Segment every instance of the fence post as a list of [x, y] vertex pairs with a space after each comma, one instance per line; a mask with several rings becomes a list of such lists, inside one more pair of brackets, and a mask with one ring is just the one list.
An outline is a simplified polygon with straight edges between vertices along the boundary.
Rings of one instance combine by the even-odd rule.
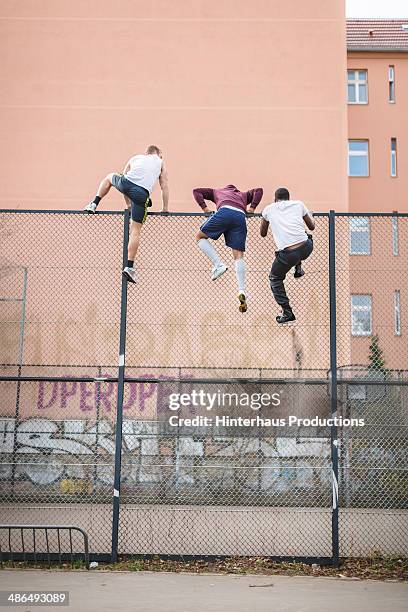
[[[335, 242], [335, 211], [330, 210], [329, 217], [329, 289], [330, 311], [330, 387], [331, 417], [337, 417], [337, 334], [336, 311], [336, 264], [335, 259], [336, 255]], [[338, 502], [339, 498], [338, 491], [338, 428], [334, 424], [331, 428], [331, 455], [332, 477], [332, 562], [334, 566], [338, 566], [339, 560], [339, 513]]]
[[[23, 368], [24, 347], [25, 335], [26, 313], [27, 290], [28, 282], [28, 268], [23, 266], [23, 284], [22, 297], [18, 299], [22, 304], [20, 324], [19, 344], [18, 355], [18, 377], [21, 377]], [[15, 480], [17, 464], [17, 432], [19, 424], [20, 414], [21, 381], [18, 379], [16, 390], [16, 405], [13, 438], [12, 469], [11, 479], [12, 497], [14, 500], [15, 490]]]
[[[116, 563], [118, 556], [119, 516], [120, 504], [121, 460], [122, 448], [123, 401], [124, 395], [125, 357], [126, 333], [127, 303], [127, 279], [122, 275], [121, 296], [120, 339], [119, 342], [119, 363], [118, 376], [117, 399], [116, 431], [115, 440], [115, 461], [114, 478], [113, 501], [112, 528], [112, 542], [111, 559], [112, 563]], [[123, 245], [123, 267], [125, 267], [127, 262], [127, 252], [129, 236], [129, 211], [127, 208], [124, 214]]]

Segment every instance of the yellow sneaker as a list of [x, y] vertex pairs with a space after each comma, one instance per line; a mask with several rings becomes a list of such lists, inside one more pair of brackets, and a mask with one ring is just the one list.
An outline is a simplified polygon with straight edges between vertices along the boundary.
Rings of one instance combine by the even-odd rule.
[[247, 304], [246, 297], [245, 293], [241, 292], [240, 292], [238, 296], [239, 301], [240, 303], [239, 307], [239, 311], [243, 313], [247, 311]]

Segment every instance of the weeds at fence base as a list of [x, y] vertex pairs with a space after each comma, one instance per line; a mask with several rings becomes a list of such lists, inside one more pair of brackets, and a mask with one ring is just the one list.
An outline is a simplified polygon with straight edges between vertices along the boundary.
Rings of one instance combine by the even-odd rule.
[[262, 557], [244, 557], [228, 558], [208, 561], [203, 559], [184, 561], [177, 561], [154, 557], [150, 559], [137, 558], [121, 559], [116, 565], [102, 565], [101, 569], [133, 571], [157, 571], [203, 573], [234, 574], [253, 574], [299, 576], [326, 576], [346, 578], [389, 580], [408, 580], [408, 559], [386, 558], [378, 557], [359, 559], [342, 559], [338, 567], [309, 564], [298, 562], [281, 562]]
[[[279, 562], [263, 557], [244, 557], [226, 558], [208, 561], [204, 559], [188, 560], [169, 560], [158, 556], [146, 559], [142, 557], [121, 558], [116, 564], [99, 563], [98, 568], [91, 571], [127, 571], [136, 572], [143, 571], [185, 573], [195, 573], [233, 574], [242, 575], [249, 574], [272, 575], [334, 577], [342, 579], [361, 579], [403, 581], [408, 581], [408, 558], [386, 558], [379, 556], [375, 556], [368, 558], [341, 559], [339, 567], [326, 566], [296, 562]], [[49, 569], [48, 564], [44, 563], [5, 562], [2, 569]], [[84, 562], [76, 561], [73, 566], [69, 564], [53, 565], [52, 568], [60, 570], [75, 570], [86, 569]]]

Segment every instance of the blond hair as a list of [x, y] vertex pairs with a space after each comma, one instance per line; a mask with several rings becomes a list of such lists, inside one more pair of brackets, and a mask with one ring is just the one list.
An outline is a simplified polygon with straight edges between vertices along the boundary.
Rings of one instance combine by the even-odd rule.
[[160, 148], [155, 145], [149, 145], [146, 150], [146, 154], [156, 154], [160, 156], [161, 156], [161, 152]]

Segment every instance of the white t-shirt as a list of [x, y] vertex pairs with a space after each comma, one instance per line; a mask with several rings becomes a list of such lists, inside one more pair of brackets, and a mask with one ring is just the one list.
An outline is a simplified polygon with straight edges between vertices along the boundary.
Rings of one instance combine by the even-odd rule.
[[279, 251], [297, 243], [307, 241], [308, 237], [305, 230], [303, 218], [309, 212], [305, 205], [302, 201], [292, 200], [285, 200], [272, 203], [265, 207], [262, 213], [262, 217], [269, 222], [276, 246]]
[[162, 167], [162, 159], [156, 154], [150, 154], [146, 155], [142, 154], [132, 157], [129, 161], [130, 167], [129, 171], [124, 175], [126, 179], [146, 189], [150, 195], [161, 173]]

